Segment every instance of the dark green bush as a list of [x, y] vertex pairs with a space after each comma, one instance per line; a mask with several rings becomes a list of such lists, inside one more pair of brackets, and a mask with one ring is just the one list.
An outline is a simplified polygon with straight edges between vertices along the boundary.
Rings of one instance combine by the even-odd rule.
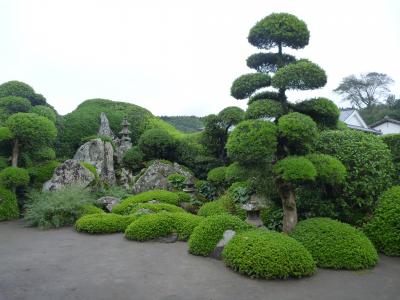
[[17, 219], [19, 216], [19, 210], [16, 197], [12, 192], [8, 190], [1, 187], [0, 188], [0, 221], [4, 221], [8, 220]]
[[185, 186], [186, 178], [185, 176], [178, 173], [174, 173], [174, 174], [169, 175], [167, 179], [173, 185], [175, 190], [182, 190]]
[[84, 207], [89, 204], [93, 204], [95, 200], [95, 195], [88, 190], [72, 186], [72, 187], [61, 189], [62, 190], [41, 192], [33, 190], [30, 194], [28, 203], [26, 205], [26, 211], [24, 217], [25, 221], [28, 226], [36, 226], [42, 228], [60, 227], [64, 226], [73, 225], [77, 219], [81, 217], [85, 211]]
[[[277, 53], [267, 53], [259, 52], [261, 53], [256, 53], [249, 56], [246, 61], [248, 67], [254, 69], [259, 72], [266, 73], [271, 72], [275, 73], [277, 70], [279, 64], [284, 65], [295, 62], [296, 58], [292, 55], [284, 54], [280, 57]], [[268, 97], [267, 97], [263, 99], [268, 99]]]
[[208, 256], [214, 249], [219, 241], [223, 236], [224, 232], [229, 229], [238, 232], [252, 228], [250, 225], [243, 221], [238, 217], [227, 214], [217, 215], [211, 216], [202, 221], [194, 230], [189, 240], [189, 252], [196, 255]]
[[370, 268], [374, 266], [378, 261], [378, 255], [373, 245], [367, 237], [359, 230], [347, 224], [336, 221], [326, 218], [312, 218], [298, 223], [291, 235], [294, 238], [303, 244], [310, 252], [319, 267], [326, 268], [356, 270]]
[[243, 203], [239, 201], [231, 194], [226, 194], [219, 198], [217, 202], [219, 202], [224, 210], [230, 214], [234, 215], [238, 217], [242, 220], [246, 220], [247, 215], [246, 211], [242, 208]]
[[8, 162], [8, 158], [3, 156], [0, 156], [0, 171], [7, 167], [8, 167], [9, 163]]
[[259, 100], [266, 100], [264, 99], [279, 101], [281, 100], [280, 96], [278, 92], [270, 91], [262, 91], [256, 93], [249, 98], [248, 105]]
[[158, 214], [152, 214], [144, 215], [139, 218], [130, 224], [125, 231], [125, 236], [127, 239], [139, 241], [145, 241], [161, 237], [167, 236], [174, 231], [174, 218], [169, 214], [163, 213]]
[[38, 188], [39, 188], [47, 181], [51, 178], [53, 174], [55, 169], [60, 165], [60, 163], [56, 161], [49, 161], [51, 162], [36, 165], [28, 169], [29, 174], [33, 187]]
[[145, 192], [127, 198], [112, 208], [113, 213], [122, 214], [130, 214], [130, 211], [138, 204], [147, 202], [151, 200], [155, 200], [160, 202], [174, 205], [178, 205], [179, 199], [178, 195], [175, 193], [163, 190], [153, 190]]
[[400, 134], [386, 134], [388, 135], [384, 135], [381, 137], [383, 141], [388, 147], [390, 150], [392, 155], [392, 159], [395, 169], [395, 174], [394, 176], [396, 184], [400, 183]]
[[217, 190], [215, 186], [211, 183], [207, 181], [202, 180], [198, 180], [195, 184], [196, 192], [199, 196], [204, 198], [206, 202], [207, 201], [211, 201], [214, 200], [217, 196]]
[[30, 101], [25, 98], [14, 96], [10, 96], [6, 97], [0, 98], [0, 123], [5, 121], [6, 118], [11, 115], [15, 113], [22, 112], [27, 112], [31, 109], [31, 105]]
[[389, 256], [400, 256], [400, 186], [395, 186], [383, 193], [378, 202], [373, 217], [366, 225], [363, 230], [373, 243], [378, 250]]
[[336, 158], [329, 155], [319, 154], [310, 154], [305, 157], [310, 161], [311, 161], [315, 168], [317, 172], [317, 178], [323, 182], [331, 185], [335, 185], [342, 184], [345, 180], [347, 172], [345, 166]]
[[316, 170], [314, 166], [307, 158], [298, 156], [290, 156], [278, 161], [274, 166], [274, 174], [279, 177], [288, 182], [294, 182], [292, 183], [307, 181], [313, 181], [317, 174]]
[[27, 170], [21, 168], [15, 167], [8, 167], [0, 171], [0, 186], [5, 186], [3, 187], [10, 188], [15, 187], [24, 186], [28, 185], [29, 181], [29, 175]]
[[296, 110], [301, 113], [305, 114], [309, 116], [323, 129], [327, 128], [334, 129], [336, 128], [340, 112], [338, 108], [331, 100], [324, 98], [316, 98], [304, 101], [299, 103], [294, 106]]
[[179, 203], [186, 202], [190, 202], [191, 197], [188, 193], [184, 192], [177, 192], [176, 195], [177, 193]]
[[225, 177], [226, 167], [222, 166], [223, 167], [219, 167], [212, 169], [208, 172], [207, 179], [209, 181], [213, 183], [214, 185], [219, 186], [223, 186], [225, 183]]
[[133, 207], [129, 213], [130, 214], [135, 214], [141, 211], [142, 210], [148, 210], [154, 213], [163, 212], [185, 212], [182, 208], [175, 205], [164, 203], [154, 203], [156, 204], [150, 203], [140, 203]]
[[42, 147], [34, 151], [33, 152], [31, 155], [32, 160], [33, 160], [36, 162], [46, 162], [51, 161], [56, 159], [56, 154], [53, 148], [48, 147], [44, 146], [46, 147]]
[[283, 113], [283, 108], [281, 104], [277, 101], [266, 99], [260, 99], [249, 104], [247, 109], [246, 112], [246, 118], [249, 119], [256, 119], [275, 118], [281, 116]]
[[320, 153], [329, 154], [341, 161], [347, 170], [347, 175], [346, 180], [340, 189], [334, 193], [330, 193], [329, 198], [333, 198], [335, 202], [336, 210], [339, 214], [340, 219], [348, 223], [361, 225], [365, 221], [365, 217], [372, 214], [376, 202], [381, 193], [392, 185], [393, 165], [391, 159], [391, 155], [389, 150], [379, 137], [354, 130], [348, 130], [344, 131], [322, 131], [316, 142], [316, 148]]
[[312, 257], [305, 247], [295, 240], [281, 233], [259, 229], [239, 233], [234, 236], [224, 249], [222, 254], [225, 264], [238, 272], [256, 278], [264, 278], [269, 279], [280, 278], [285, 279], [291, 277], [297, 278], [311, 275], [315, 273], [316, 269], [315, 263]]
[[204, 218], [199, 216], [194, 215], [189, 213], [177, 212], [179, 213], [171, 213], [171, 215], [174, 220], [174, 229], [178, 235], [178, 239], [184, 241], [188, 240], [193, 231], [195, 227], [197, 227]]
[[138, 145], [141, 152], [143, 153], [146, 160], [161, 159], [174, 160], [175, 156], [176, 144], [176, 139], [167, 131], [163, 129], [151, 129], [142, 134], [142, 135], [139, 139]]
[[249, 173], [247, 169], [236, 162], [235, 162], [226, 167], [225, 172], [225, 180], [228, 184], [240, 181], [244, 181], [249, 178], [248, 177], [248, 173]]
[[265, 227], [269, 229], [270, 230], [281, 232], [283, 227], [282, 221], [283, 219], [283, 211], [282, 206], [279, 206], [274, 203], [268, 203], [265, 208], [262, 209], [260, 213], [260, 217]]
[[102, 209], [98, 207], [93, 204], [85, 204], [84, 206], [83, 204], [80, 210], [80, 215], [84, 216], [85, 215], [97, 214], [101, 214], [105, 213]]
[[225, 214], [229, 212], [222, 206], [221, 202], [217, 201], [213, 201], [203, 204], [199, 209], [197, 214], [200, 216], [206, 217], [214, 215]]
[[20, 97], [28, 99], [31, 103], [33, 105], [41, 105], [46, 104], [46, 100], [42, 95], [38, 94], [35, 93], [32, 87], [25, 83], [17, 81], [9, 81], [0, 85], [0, 98], [9, 96], [13, 96]]
[[38, 114], [39, 115], [45, 117], [54, 123], [56, 123], [57, 115], [53, 108], [48, 107], [50, 106], [40, 105], [36, 105], [31, 108], [29, 112]]
[[142, 169], [144, 166], [144, 156], [142, 152], [140, 151], [138, 146], [133, 147], [127, 151], [125, 153], [123, 157], [123, 162], [124, 166], [129, 168], [135, 171]]
[[133, 215], [123, 216], [116, 214], [111, 213], [107, 214], [103, 213], [104, 214], [91, 214], [85, 215], [76, 221], [75, 226], [76, 230], [80, 232], [84, 232], [92, 234], [102, 234], [111, 233], [124, 232], [128, 226], [139, 217]]
[[231, 90], [231, 95], [236, 99], [245, 99], [249, 97], [256, 91], [261, 88], [269, 86], [271, 82], [271, 78], [268, 74], [258, 73], [252, 73], [248, 74], [245, 74], [239, 77], [232, 83]]

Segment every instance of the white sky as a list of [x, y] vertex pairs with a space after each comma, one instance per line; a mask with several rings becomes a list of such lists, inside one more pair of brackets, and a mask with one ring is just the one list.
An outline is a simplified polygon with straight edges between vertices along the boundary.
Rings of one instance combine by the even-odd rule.
[[400, 1], [355, 1], [245, 0], [160, 1], [42, 0], [0, 0], [0, 82], [19, 80], [28, 83], [62, 114], [72, 111], [82, 101], [92, 98], [102, 98], [133, 103], [145, 107], [157, 115], [205, 115], [218, 112], [225, 107], [235, 105], [245, 108], [247, 101], [237, 101], [230, 96], [230, 87], [233, 80], [242, 74], [252, 72], [246, 65], [245, 60], [251, 54], [260, 51], [247, 42], [248, 31], [257, 21], [273, 12], [286, 12], [294, 14], [306, 22], [311, 33], [310, 43], [304, 50], [293, 52], [298, 57], [307, 58], [319, 64], [328, 74], [328, 83], [325, 88], [311, 92], [289, 92], [289, 100], [294, 101], [313, 96], [324, 96], [333, 100], [340, 106], [346, 106], [332, 91], [346, 75], [372, 71], [386, 73], [396, 81], [391, 91], [400, 97]]

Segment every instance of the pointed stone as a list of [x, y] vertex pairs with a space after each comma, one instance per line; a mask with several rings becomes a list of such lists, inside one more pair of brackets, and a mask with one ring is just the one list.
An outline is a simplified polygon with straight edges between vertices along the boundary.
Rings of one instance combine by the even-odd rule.
[[108, 119], [104, 112], [102, 112], [100, 116], [100, 127], [98, 133], [98, 135], [103, 136], [107, 136], [113, 139], [114, 141], [116, 138], [116, 137], [112, 130], [111, 130]]

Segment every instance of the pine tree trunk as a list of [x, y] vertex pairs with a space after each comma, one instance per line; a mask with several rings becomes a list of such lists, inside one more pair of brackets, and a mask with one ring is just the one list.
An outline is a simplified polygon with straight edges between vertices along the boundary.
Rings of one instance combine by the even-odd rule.
[[18, 139], [16, 139], [13, 146], [12, 153], [12, 167], [17, 167], [18, 165], [19, 148], [19, 143]]
[[297, 215], [296, 198], [293, 186], [289, 183], [281, 181], [282, 182], [278, 182], [278, 191], [282, 201], [283, 211], [284, 215], [283, 220], [283, 232], [289, 233], [293, 230], [296, 225], [298, 220]]

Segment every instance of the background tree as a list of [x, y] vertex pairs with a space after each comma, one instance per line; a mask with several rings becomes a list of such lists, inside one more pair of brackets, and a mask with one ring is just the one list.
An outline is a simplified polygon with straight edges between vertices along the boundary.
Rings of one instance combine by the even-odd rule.
[[[259, 120], [240, 122], [230, 136], [227, 144], [228, 156], [242, 166], [255, 170], [259, 170], [258, 177], [265, 177], [271, 175], [264, 173], [272, 170], [272, 164], [277, 189], [281, 199], [284, 213], [283, 224], [283, 230], [288, 233], [293, 229], [297, 222], [296, 196], [295, 191], [297, 185], [304, 182], [313, 181], [318, 177], [322, 180], [326, 177], [318, 175], [318, 168], [305, 155], [312, 151], [312, 141], [317, 137], [318, 127], [329, 128], [335, 128], [338, 117], [338, 109], [330, 100], [321, 98], [309, 101], [303, 107], [289, 103], [285, 94], [287, 90], [308, 90], [315, 89], [325, 86], [327, 79], [325, 72], [317, 64], [305, 59], [297, 60], [294, 56], [282, 53], [285, 46], [294, 49], [302, 49], [308, 44], [310, 35], [306, 24], [293, 15], [285, 13], [273, 13], [260, 21], [250, 30], [248, 41], [257, 48], [267, 50], [277, 47], [277, 52], [263, 53], [254, 54], [247, 59], [247, 65], [258, 72], [244, 75], [234, 81], [231, 88], [231, 95], [237, 99], [249, 98], [249, 106], [245, 117], [252, 119], [267, 119], [274, 122], [267, 122]], [[264, 90], [272, 86], [275, 90]]]
[[363, 74], [358, 75], [360, 76], [351, 75], [344, 78], [340, 84], [334, 91], [343, 97], [343, 101], [350, 101], [350, 103], [360, 109], [364, 107], [369, 108], [386, 99], [390, 92], [389, 86], [394, 82], [388, 75], [381, 73], [373, 72]]

